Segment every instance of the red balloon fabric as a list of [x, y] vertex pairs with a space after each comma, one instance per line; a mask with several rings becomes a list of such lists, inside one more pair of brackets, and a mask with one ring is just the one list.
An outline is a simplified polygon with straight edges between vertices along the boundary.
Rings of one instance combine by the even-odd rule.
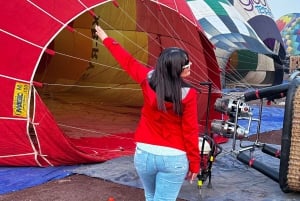
[[[134, 145], [132, 134], [138, 118], [138, 110], [142, 101], [139, 87], [125, 74], [108, 54], [97, 40], [94, 28], [95, 24], [100, 24], [129, 51], [146, 65], [153, 66], [158, 55], [163, 48], [171, 46], [178, 46], [188, 50], [193, 64], [192, 75], [188, 81], [199, 89], [199, 126], [204, 132], [206, 125], [206, 109], [209, 95], [211, 103], [220, 96], [220, 79], [219, 70], [211, 43], [207, 39], [185, 0], [161, 0], [157, 1], [143, 0], [116, 1], [96, 0], [71, 0], [67, 1], [55, 0], [48, 1], [36, 0], [19, 0], [12, 2], [0, 1], [0, 50], [1, 54], [0, 71], [1, 102], [0, 107], [0, 165], [23, 166], [50, 166], [98, 162], [133, 153]], [[209, 120], [217, 118], [219, 114], [214, 112], [213, 105], [209, 104]], [[202, 82], [212, 82], [212, 93], [208, 95], [208, 87], [200, 84]], [[107, 138], [102, 140], [91, 137], [91, 133], [102, 133], [96, 138]], [[106, 112], [99, 115], [92, 113], [99, 110]], [[115, 143], [108, 143], [109, 139]], [[99, 144], [95, 145], [96, 140]]]

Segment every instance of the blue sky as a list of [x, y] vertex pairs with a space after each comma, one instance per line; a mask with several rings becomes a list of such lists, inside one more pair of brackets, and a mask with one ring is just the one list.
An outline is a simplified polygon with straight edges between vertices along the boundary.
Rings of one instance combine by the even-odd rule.
[[300, 13], [300, 1], [298, 0], [267, 0], [268, 4], [272, 11], [272, 13], [275, 19], [276, 20], [280, 18], [282, 16], [289, 13]]

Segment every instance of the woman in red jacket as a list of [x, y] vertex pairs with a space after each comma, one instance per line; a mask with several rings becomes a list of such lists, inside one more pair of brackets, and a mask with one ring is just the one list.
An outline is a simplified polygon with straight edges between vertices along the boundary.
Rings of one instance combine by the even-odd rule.
[[187, 52], [182, 49], [174, 47], [164, 49], [161, 53], [157, 61], [156, 67], [153, 69], [148, 68], [139, 62], [130, 54], [117, 42], [112, 38], [108, 37], [104, 30], [100, 27], [96, 25], [96, 33], [102, 41], [104, 45], [110, 52], [124, 70], [141, 86], [144, 98], [144, 103], [142, 108], [140, 121], [135, 134], [136, 148], [134, 159], [134, 164], [144, 188], [146, 201], [175, 201], [185, 178], [192, 182], [196, 177], [199, 171], [200, 159], [198, 141], [197, 97], [197, 93], [195, 89], [190, 87], [182, 78], [189, 76], [191, 63]]

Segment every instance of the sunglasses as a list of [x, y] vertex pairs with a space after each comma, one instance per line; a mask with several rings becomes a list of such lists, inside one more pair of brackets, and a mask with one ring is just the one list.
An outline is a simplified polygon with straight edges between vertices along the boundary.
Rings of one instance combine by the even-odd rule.
[[190, 67], [192, 64], [192, 62], [190, 62], [186, 65], [182, 66], [182, 70], [189, 68], [190, 68]]

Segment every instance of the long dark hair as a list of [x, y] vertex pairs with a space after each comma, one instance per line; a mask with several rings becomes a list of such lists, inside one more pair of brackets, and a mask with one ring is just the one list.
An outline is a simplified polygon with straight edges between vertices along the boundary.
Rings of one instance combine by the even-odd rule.
[[150, 79], [150, 84], [152, 88], [156, 91], [157, 102], [159, 110], [166, 111], [165, 101], [173, 102], [173, 111], [177, 114], [181, 116], [182, 114], [182, 89], [181, 91], [183, 81], [180, 75], [182, 71], [182, 66], [189, 64], [189, 58], [188, 54], [185, 50], [175, 47], [170, 47], [172, 48], [167, 48], [162, 51], [157, 61], [156, 67]]

